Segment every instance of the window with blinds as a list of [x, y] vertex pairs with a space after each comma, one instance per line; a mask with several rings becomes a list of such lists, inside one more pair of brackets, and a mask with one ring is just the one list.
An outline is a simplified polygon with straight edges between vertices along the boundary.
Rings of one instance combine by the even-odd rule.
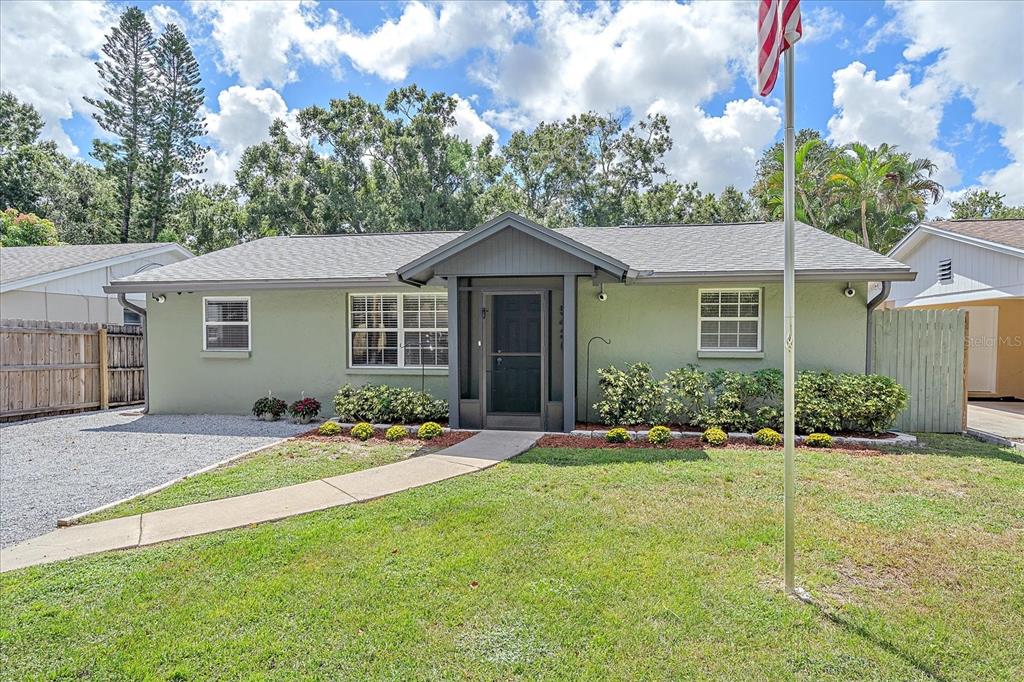
[[448, 311], [447, 294], [354, 294], [349, 296], [350, 334], [350, 367], [448, 367]]
[[210, 297], [203, 299], [204, 307], [204, 351], [250, 351], [250, 297]]
[[761, 316], [762, 312], [761, 289], [723, 289], [711, 290], [703, 289], [699, 291], [699, 350], [754, 351], [761, 351]]

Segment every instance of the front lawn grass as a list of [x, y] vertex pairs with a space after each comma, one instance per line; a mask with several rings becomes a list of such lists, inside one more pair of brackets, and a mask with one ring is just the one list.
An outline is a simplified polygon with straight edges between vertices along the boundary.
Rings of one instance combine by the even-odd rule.
[[258, 452], [208, 472], [185, 479], [151, 495], [130, 500], [116, 506], [82, 518], [78, 523], [88, 523], [267, 490], [353, 472], [402, 460], [410, 456], [421, 444], [412, 440], [394, 443], [375, 441], [361, 443], [350, 440], [306, 440], [298, 439]]
[[782, 500], [781, 452], [774, 450], [534, 450], [494, 468], [366, 503], [141, 550], [84, 558], [0, 576], [0, 678], [277, 679], [599, 679], [1016, 680], [1024, 675], [1024, 459], [1012, 451], [959, 438], [926, 439], [923, 451], [894, 454], [799, 451], [797, 575], [816, 605], [794, 601], [781, 594]]

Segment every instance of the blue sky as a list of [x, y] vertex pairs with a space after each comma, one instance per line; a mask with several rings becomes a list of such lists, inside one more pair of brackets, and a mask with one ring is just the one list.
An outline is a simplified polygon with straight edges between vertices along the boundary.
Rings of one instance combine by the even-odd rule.
[[[263, 140], [269, 123], [275, 116], [292, 122], [297, 109], [351, 93], [379, 102], [393, 88], [410, 83], [460, 96], [458, 133], [474, 141], [489, 133], [505, 140], [512, 130], [586, 110], [640, 115], [657, 111], [669, 117], [675, 144], [666, 161], [672, 176], [717, 191], [729, 183], [746, 189], [763, 148], [781, 137], [781, 81], [772, 97], [759, 99], [752, 90], [756, 6], [751, 2], [574, 4], [315, 2], [300, 3], [139, 2], [157, 29], [172, 21], [184, 27], [200, 61], [206, 94], [208, 180], [230, 181], [244, 146]], [[838, 144], [858, 139], [873, 145], [885, 141], [936, 162], [950, 198], [971, 187], [988, 187], [1008, 194], [1011, 201], [1024, 204], [1024, 2], [802, 2], [806, 38], [797, 45], [797, 127], [814, 127]], [[0, 85], [37, 106], [47, 120], [46, 133], [67, 152], [86, 158], [97, 131], [81, 95], [99, 91], [93, 64], [106, 31], [127, 4], [115, 2], [58, 3], [39, 1], [0, 5]]]

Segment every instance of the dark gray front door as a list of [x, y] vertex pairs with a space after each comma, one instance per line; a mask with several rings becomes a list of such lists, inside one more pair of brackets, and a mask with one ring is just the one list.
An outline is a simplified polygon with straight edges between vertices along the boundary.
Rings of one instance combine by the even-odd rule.
[[489, 294], [486, 298], [486, 353], [484, 362], [486, 395], [486, 413], [485, 426], [491, 428], [515, 428], [541, 430], [543, 423], [543, 403], [546, 363], [544, 297], [538, 292]]

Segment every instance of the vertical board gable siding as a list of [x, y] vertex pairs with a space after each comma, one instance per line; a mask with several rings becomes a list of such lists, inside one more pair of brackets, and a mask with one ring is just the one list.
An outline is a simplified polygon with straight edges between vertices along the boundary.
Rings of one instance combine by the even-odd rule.
[[594, 268], [590, 263], [513, 228], [507, 228], [494, 235], [444, 260], [435, 267], [435, 274], [442, 276], [453, 275], [465, 276], [472, 275], [552, 275], [568, 273], [581, 274], [591, 274]]

